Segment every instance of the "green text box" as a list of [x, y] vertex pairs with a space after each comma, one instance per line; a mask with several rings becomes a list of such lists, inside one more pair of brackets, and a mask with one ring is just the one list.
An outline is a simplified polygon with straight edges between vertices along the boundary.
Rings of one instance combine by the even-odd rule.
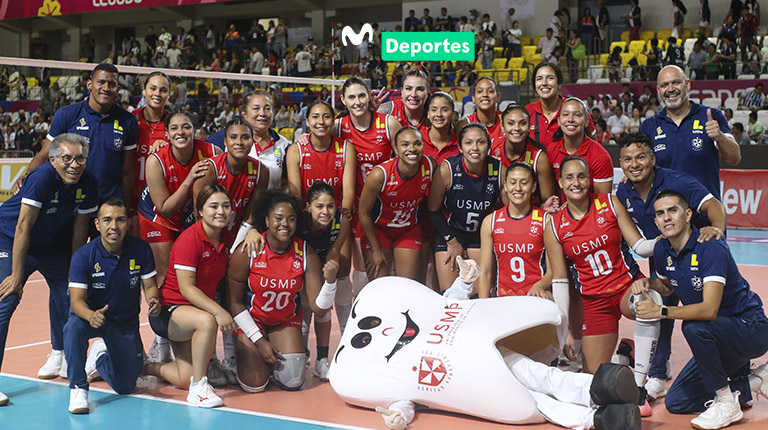
[[382, 32], [382, 60], [387, 61], [473, 61], [475, 57], [475, 40], [473, 32]]

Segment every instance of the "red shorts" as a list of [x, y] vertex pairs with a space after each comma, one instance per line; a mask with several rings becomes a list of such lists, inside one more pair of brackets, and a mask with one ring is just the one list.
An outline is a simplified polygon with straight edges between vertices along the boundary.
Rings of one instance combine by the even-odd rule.
[[611, 296], [581, 296], [583, 309], [583, 321], [582, 332], [583, 336], [599, 335], [613, 333], [618, 333], [619, 321], [622, 315], [621, 308], [621, 301], [626, 289], [626, 288]]
[[173, 242], [179, 236], [180, 232], [168, 228], [150, 220], [140, 214], [139, 217], [140, 238], [150, 243]]
[[[375, 225], [374, 227], [375, 235], [381, 249], [393, 249], [397, 248], [422, 250], [422, 236], [420, 224], [404, 228], [398, 228], [386, 227]], [[370, 244], [367, 240], [363, 240], [362, 250], [369, 251], [372, 249]]]
[[[297, 313], [283, 321], [275, 324], [265, 324], [257, 320], [254, 320], [262, 334], [266, 336], [270, 329], [281, 327], [295, 327], [302, 328], [302, 311], [300, 307], [297, 311]], [[232, 332], [234, 337], [244, 332], [239, 328]]]

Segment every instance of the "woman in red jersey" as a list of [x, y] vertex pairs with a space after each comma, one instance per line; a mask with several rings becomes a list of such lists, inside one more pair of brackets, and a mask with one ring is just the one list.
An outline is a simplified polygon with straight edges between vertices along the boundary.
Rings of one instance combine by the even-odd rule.
[[501, 95], [498, 91], [497, 83], [491, 77], [480, 77], [474, 84], [472, 88], [472, 99], [475, 106], [475, 112], [469, 115], [457, 123], [454, 131], [458, 134], [465, 125], [471, 123], [481, 123], [485, 125], [492, 141], [503, 138], [504, 132], [502, 127], [501, 112], [496, 109], [501, 99]]
[[[171, 113], [165, 109], [170, 93], [170, 80], [166, 74], [156, 70], [145, 77], [142, 95], [146, 103], [146, 107], [135, 109], [132, 113], [137, 118], [139, 131], [138, 140], [138, 147], [136, 155], [136, 186], [133, 201], [137, 206], [141, 194], [146, 184], [146, 166], [147, 158], [152, 151], [154, 145], [164, 145], [168, 137], [166, 133], [165, 118]], [[136, 229], [134, 233], [138, 236], [139, 222], [137, 217], [132, 223], [132, 229]]]
[[204, 188], [211, 184], [218, 184], [223, 186], [231, 193], [233, 217], [222, 233], [222, 241], [231, 249], [235, 241], [242, 223], [247, 225], [243, 233], [250, 229], [252, 220], [248, 218], [257, 193], [262, 190], [266, 190], [270, 182], [270, 171], [258, 160], [248, 155], [251, 151], [254, 133], [250, 123], [240, 116], [236, 116], [225, 126], [225, 144], [228, 151], [214, 157], [209, 160], [210, 165], [198, 182], [194, 184], [193, 193], [195, 199]]
[[561, 104], [559, 117], [560, 129], [555, 135], [556, 141], [547, 150], [547, 154], [554, 170], [556, 179], [560, 181], [561, 171], [561, 164], [565, 157], [572, 155], [578, 155], [586, 161], [589, 169], [590, 187], [588, 191], [598, 193], [611, 193], [613, 183], [613, 165], [609, 153], [597, 142], [588, 136], [586, 130], [590, 116], [584, 102], [577, 98], [572, 97], [567, 99]]
[[359, 199], [366, 179], [373, 167], [391, 158], [393, 149], [392, 138], [402, 126], [394, 116], [372, 110], [372, 100], [370, 88], [361, 78], [353, 77], [346, 80], [341, 89], [341, 100], [346, 109], [346, 113], [342, 113], [336, 122], [336, 135], [343, 140], [351, 141], [357, 156], [357, 162], [355, 188], [355, 197], [353, 203], [353, 214], [351, 220], [351, 226], [355, 240], [350, 240], [349, 244], [342, 247], [343, 254], [351, 258], [353, 266], [352, 278], [351, 280], [355, 294], [361, 290], [368, 281], [361, 251], [364, 237], [359, 225], [358, 211]]
[[395, 148], [397, 157], [376, 166], [371, 172], [364, 186], [360, 200], [360, 223], [371, 248], [365, 251], [366, 263], [369, 277], [374, 278], [388, 275], [394, 265], [396, 275], [418, 280], [422, 277], [420, 252], [422, 248], [422, 236], [418, 218], [420, 205], [427, 195], [435, 165], [434, 160], [423, 156], [423, 145], [421, 133], [415, 127], [406, 126], [395, 135]]
[[[289, 147], [286, 162], [289, 189], [290, 193], [305, 202], [310, 203], [308, 192], [317, 181], [325, 183], [333, 188], [335, 201], [334, 211], [337, 206], [341, 213], [351, 214], [355, 196], [356, 153], [352, 143], [331, 135], [334, 122], [334, 110], [327, 102], [317, 101], [308, 110], [307, 123], [309, 130], [309, 140], [305, 143], [297, 143]], [[349, 235], [344, 234], [336, 250], [345, 250], [344, 254], [334, 254], [336, 260], [342, 268], [339, 278], [338, 287], [341, 297], [349, 297], [349, 303], [341, 303], [340, 309], [346, 314], [351, 303], [352, 287], [347, 275], [350, 269], [349, 251], [343, 245]], [[323, 317], [315, 316], [315, 329], [318, 345], [327, 351], [331, 328], [330, 313]], [[312, 315], [308, 305], [304, 306], [306, 331], [308, 333]], [[317, 370], [319, 361], [316, 361], [316, 372], [321, 374], [321, 379], [327, 379], [327, 362], [321, 372]], [[347, 315], [340, 315], [339, 319], [346, 321]], [[345, 217], [345, 222], [349, 221], [349, 217]]]
[[547, 267], [544, 250], [544, 228], [549, 214], [530, 202], [537, 185], [536, 174], [530, 164], [517, 160], [506, 171], [503, 185], [509, 201], [508, 205], [495, 211], [484, 219], [480, 233], [481, 246], [480, 264], [482, 272], [477, 282], [477, 290], [479, 298], [491, 298], [493, 272], [496, 267], [497, 296], [524, 295], [552, 298], [550, 290], [551, 274], [546, 272]]
[[271, 377], [284, 390], [298, 390], [302, 387], [307, 366], [301, 331], [302, 320], [300, 293], [306, 291], [312, 311], [321, 316], [327, 313], [333, 302], [336, 290], [336, 277], [339, 267], [338, 261], [330, 260], [322, 265], [314, 250], [295, 234], [302, 209], [302, 203], [294, 196], [270, 190], [260, 196], [253, 216], [260, 230], [266, 230], [265, 246], [254, 257], [250, 253], [234, 252], [228, 271], [228, 302], [238, 328], [236, 342], [238, 382], [243, 390], [250, 393], [261, 392]]
[[208, 363], [215, 346], [217, 330], [232, 331], [237, 327], [231, 315], [213, 299], [217, 286], [226, 273], [228, 251], [221, 240], [221, 233], [228, 223], [231, 216], [231, 203], [227, 190], [218, 185], [211, 185], [202, 191], [194, 209], [201, 220], [180, 234], [172, 249], [168, 273], [160, 290], [162, 309], [159, 316], [150, 318], [150, 323], [155, 333], [170, 340], [176, 360], [172, 363], [155, 362], [146, 364], [145, 370], [149, 374], [159, 377], [180, 388], [189, 388], [187, 400], [192, 405], [203, 407], [221, 406], [223, 402], [214, 392], [207, 380]]
[[194, 222], [192, 194], [190, 192], [195, 183], [203, 177], [208, 169], [207, 159], [220, 152], [212, 144], [194, 139], [195, 127], [189, 114], [182, 112], [175, 112], [166, 118], [166, 126], [170, 143], [151, 154], [146, 163], [146, 185], [139, 202], [139, 217], [141, 238], [149, 242], [152, 249], [158, 274], [158, 279], [161, 286], [167, 271], [172, 243], [185, 228]]
[[458, 255], [478, 261], [480, 256], [480, 236], [479, 227], [482, 220], [496, 208], [501, 189], [501, 178], [504, 174], [500, 161], [496, 158], [488, 156], [490, 142], [487, 129], [480, 123], [472, 123], [465, 126], [459, 134], [461, 153], [453, 156], [438, 165], [429, 191], [428, 208], [431, 222], [437, 232], [434, 238], [435, 264], [441, 291], [445, 291], [450, 287], [458, 275], [458, 266], [455, 259]]
[[[560, 185], [567, 199], [565, 206], [552, 217], [545, 227], [546, 250], [552, 271], [553, 296], [561, 309], [569, 309], [568, 284], [566, 277], [566, 258], [582, 302], [583, 308], [582, 340], [584, 372], [594, 373], [600, 364], [610, 362], [618, 340], [618, 321], [622, 315], [631, 319], [636, 319], [629, 306], [632, 285], [635, 280], [644, 277], [630, 252], [629, 243], [634, 251], [644, 257], [652, 254], [655, 240], [646, 240], [641, 235], [624, 207], [614, 195], [590, 192], [589, 169], [585, 160], [578, 156], [569, 156], [562, 160]], [[637, 321], [635, 332], [635, 377], [638, 387], [644, 386], [658, 332], [658, 320], [654, 323]]]
[[[540, 143], [550, 152], [550, 148], [557, 140], [554, 136], [559, 127], [559, 117], [561, 105], [565, 99], [561, 94], [563, 79], [562, 72], [557, 65], [545, 62], [541, 62], [533, 69], [534, 88], [540, 99], [526, 106], [531, 118], [530, 135], [534, 140]], [[588, 114], [588, 134], [592, 134], [594, 130], [594, 123]]]
[[422, 130], [424, 145], [424, 154], [436, 159], [438, 164], [452, 156], [460, 153], [458, 136], [453, 131], [452, 121], [455, 110], [453, 98], [448, 94], [444, 92], [435, 92], [430, 98], [427, 104], [427, 116], [429, 125], [426, 130]]
[[402, 126], [412, 126], [421, 131], [426, 128], [426, 103], [430, 95], [429, 89], [430, 85], [430, 80], [426, 73], [419, 67], [414, 67], [405, 74], [403, 78], [403, 85], [400, 99], [384, 103], [379, 108], [377, 111], [394, 115]]

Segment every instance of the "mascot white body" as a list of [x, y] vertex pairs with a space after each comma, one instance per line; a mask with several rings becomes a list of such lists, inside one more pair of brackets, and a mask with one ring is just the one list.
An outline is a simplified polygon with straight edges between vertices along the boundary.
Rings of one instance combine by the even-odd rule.
[[475, 300], [456, 300], [446, 299], [419, 283], [405, 278], [387, 277], [374, 280], [362, 290], [353, 308], [339, 346], [332, 360], [329, 377], [333, 389], [348, 403], [369, 408], [386, 407], [398, 401], [407, 400], [433, 408], [468, 414], [500, 422], [520, 424], [543, 422], [544, 418], [528, 388], [522, 385], [510, 370], [499, 348], [515, 351], [535, 360], [548, 363], [557, 356], [567, 335], [566, 319], [554, 302], [534, 297], [510, 297]]

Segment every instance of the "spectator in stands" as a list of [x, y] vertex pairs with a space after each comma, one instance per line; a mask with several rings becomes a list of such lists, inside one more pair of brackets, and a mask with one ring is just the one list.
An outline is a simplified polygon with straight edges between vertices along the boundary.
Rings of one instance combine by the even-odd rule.
[[687, 9], [682, 1], [683, 0], [672, 0], [673, 12], [673, 27], [672, 36], [676, 38], [682, 37], [682, 31], [684, 26], [685, 20], [685, 16], [687, 13]]
[[148, 26], [147, 31], [144, 37], [144, 44], [146, 48], [147, 52], [153, 53], [157, 46], [158, 36], [154, 32], [153, 26]]
[[647, 80], [655, 80], [659, 72], [662, 59], [662, 51], [659, 45], [658, 39], [654, 37], [650, 42], [650, 49], [646, 52], [642, 53], [647, 57], [646, 70], [647, 71], [646, 76]]
[[732, 128], [733, 135], [737, 143], [741, 146], [748, 146], [753, 144], [748, 135], [744, 129], [744, 125], [740, 122], [736, 122], [732, 124]]
[[34, 128], [29, 124], [29, 123], [25, 122], [20, 124], [20, 127], [16, 133], [15, 139], [16, 141], [16, 147], [20, 150], [32, 150], [38, 135]]
[[689, 53], [688, 64], [689, 68], [691, 72], [691, 79], [700, 80], [705, 78], [704, 62], [707, 58], [707, 54], [703, 51], [701, 43], [699, 41], [695, 41], [693, 48], [693, 52]]
[[631, 115], [632, 110], [634, 109], [635, 105], [632, 99], [632, 94], [628, 92], [622, 92], [619, 101], [618, 106], [621, 107], [623, 113], [628, 116]]
[[445, 87], [450, 87], [454, 86], [456, 79], [456, 71], [453, 62], [447, 61], [443, 70], [443, 79]]
[[720, 36], [722, 42], [719, 53], [717, 55], [718, 60], [720, 63], [720, 74], [724, 75], [724, 79], [735, 79], [737, 47], [735, 41], [735, 36], [731, 35]]
[[218, 116], [216, 120], [218, 126], [221, 127], [230, 122], [236, 113], [232, 110], [232, 106], [228, 103], [225, 103], [221, 112]]
[[482, 40], [481, 42], [482, 46], [481, 57], [482, 65], [483, 69], [488, 70], [492, 69], [492, 65], [494, 54], [495, 39], [492, 35], [490, 30], [486, 29], [482, 31]]
[[591, 110], [598, 107], [598, 104], [594, 96], [590, 94], [587, 97], [584, 101], [587, 106], [588, 110], [592, 111]]
[[763, 137], [765, 133], [765, 127], [758, 119], [757, 112], [752, 111], [749, 115], [749, 121], [747, 129], [747, 133], [750, 139], [754, 141], [759, 144], [763, 143]]
[[471, 64], [465, 61], [462, 66], [462, 70], [457, 79], [458, 86], [465, 87], [472, 87], [477, 79], [477, 75], [472, 69]]
[[579, 60], [574, 58], [573, 51], [582, 44], [582, 40], [576, 30], [569, 30], [569, 36], [567, 41], [565, 54], [570, 82], [575, 84], [578, 79], [579, 71]]
[[475, 35], [479, 34], [480, 30], [480, 28], [477, 22], [477, 18], [473, 16], [472, 15], [469, 19], [469, 23], [465, 26], [465, 31], [473, 32]]
[[758, 79], [761, 71], [761, 65], [763, 57], [760, 51], [760, 46], [756, 43], [752, 43], [749, 53], [746, 54], [745, 62], [743, 67], [742, 74], [754, 74], [756, 79]]
[[173, 41], [173, 34], [169, 33], [166, 26], [161, 26], [160, 34], [158, 37], [158, 41], [162, 41], [163, 42], [165, 46], [169, 46], [171, 41], [172, 39]]
[[743, 58], [746, 59], [747, 53], [752, 45], [755, 41], [755, 37], [757, 34], [757, 19], [754, 14], [751, 13], [747, 7], [746, 7], [741, 10], [741, 16], [737, 24], [741, 45], [741, 53]]
[[494, 21], [490, 20], [490, 15], [486, 13], [487, 14], [483, 14], [482, 19], [480, 26], [481, 31], [489, 31], [492, 37], [495, 37], [497, 32], [497, 27]]
[[590, 111], [593, 123], [594, 122], [595, 122], [602, 119], [602, 115], [599, 107], [595, 107], [590, 110]]
[[435, 20], [435, 31], [453, 31], [451, 27], [451, 21], [454, 19], [449, 15], [447, 13], [447, 8], [441, 7], [440, 17], [439, 15]]
[[367, 57], [360, 57], [360, 61], [357, 65], [353, 70], [353, 76], [358, 76], [364, 79], [370, 79], [370, 65]]
[[607, 120], [606, 123], [613, 140], [618, 141], [621, 137], [626, 131], [629, 120], [629, 118], [625, 115], [620, 106], [616, 106], [614, 109], [614, 115]]
[[[722, 37], [729, 34], [735, 38], [738, 33], [738, 27], [736, 21], [731, 15], [726, 17], [725, 21], [722, 25], [721, 30], [718, 37]], [[741, 15], [737, 15], [738, 18]]]
[[586, 54], [590, 55], [594, 53], [593, 49], [593, 45], [595, 30], [595, 23], [594, 18], [591, 14], [591, 10], [588, 6], [584, 10], [583, 16], [581, 17], [579, 25], [579, 30], [581, 37], [586, 49]]
[[520, 57], [522, 52], [522, 47], [521, 43], [520, 38], [523, 34], [521, 29], [519, 27], [519, 21], [513, 21], [511, 28], [506, 31], [505, 39], [507, 44], [506, 48], [506, 57], [507, 61], [505, 64], [505, 68], [508, 67], [509, 60], [512, 56], [516, 57]]
[[311, 62], [311, 53], [306, 49], [304, 45], [298, 44], [296, 48], [295, 58], [297, 65], [298, 76], [303, 77], [310, 77], [313, 73]]
[[756, 22], [756, 26], [760, 26], [760, 16], [761, 16], [759, 4], [757, 0], [745, 0], [743, 8], [748, 10], [751, 15], [755, 16]]
[[608, 10], [605, 6], [604, 1], [601, 0], [597, 2], [598, 8], [598, 16], [597, 27], [599, 36], [601, 40], [603, 50], [607, 50], [608, 44], [608, 26], [610, 23], [610, 15]]
[[761, 82], [757, 82], [755, 87], [739, 97], [739, 109], [747, 109], [753, 112], [765, 108], [768, 100], [764, 91], [764, 84]]
[[552, 55], [554, 51], [558, 44], [558, 40], [553, 37], [554, 33], [552, 28], [547, 28], [546, 33], [546, 37], [540, 39], [538, 47], [541, 53], [541, 57], [543, 62], [550, 62], [551, 64]]
[[729, 108], [725, 108], [723, 112], [728, 122], [729, 126], [733, 127], [734, 121], [733, 114], [733, 110]]
[[[278, 69], [279, 65], [278, 54], [274, 50], [270, 50], [269, 53], [269, 62], [268, 60], [269, 74], [277, 77], [278, 73]], [[338, 39], [336, 42], [338, 43]], [[339, 67], [340, 69], [340, 64]]]
[[715, 44], [711, 44], [707, 50], [707, 55], [705, 61], [703, 62], [705, 78], [708, 80], [717, 80], [720, 74], [721, 68], [718, 55]]
[[168, 66], [172, 68], [178, 68], [180, 64], [181, 60], [181, 50], [177, 46], [177, 41], [171, 41], [169, 47], [169, 48], [166, 52], [166, 57], [168, 61]]
[[569, 8], [564, 6], [560, 8], [561, 15], [560, 16], [562, 28], [564, 29], [564, 31], [568, 29], [573, 28], [573, 21], [572, 21]]
[[641, 109], [638, 107], [634, 107], [631, 113], [631, 117], [630, 117], [626, 127], [628, 133], [634, 133], [638, 132], [640, 124], [642, 123], [643, 119], [641, 116]]
[[209, 55], [213, 54], [218, 46], [217, 39], [217, 34], [213, 25], [210, 25], [208, 29], [204, 38], [203, 43], [205, 50], [205, 54]]
[[274, 125], [275, 129], [279, 130], [283, 128], [289, 127], [291, 123], [291, 115], [286, 106], [282, 105], [277, 113], [275, 113], [274, 118], [275, 123]]
[[613, 116], [613, 112], [614, 106], [611, 100], [611, 97], [607, 95], [604, 95], [601, 100], [601, 103], [599, 107], [601, 115], [601, 118], [607, 121], [609, 118]]
[[416, 31], [419, 27], [421, 23], [419, 19], [415, 17], [415, 12], [412, 8], [408, 13], [410, 15], [404, 19], [404, 23], [403, 27], [406, 32], [411, 31]]
[[563, 40], [565, 36], [565, 33], [561, 18], [562, 14], [561, 10], [556, 10], [553, 15], [552, 19], [551, 19], [549, 28], [553, 30], [554, 36], [559, 40]]
[[224, 48], [228, 50], [237, 50], [240, 46], [240, 35], [236, 28], [235, 24], [231, 24], [229, 27], [227, 32], [224, 37]]
[[706, 33], [709, 28], [711, 20], [711, 11], [709, 5], [709, 0], [699, 0], [701, 5], [698, 32], [701, 33]]
[[261, 75], [265, 64], [265, 58], [258, 45], [259, 44], [254, 44], [252, 47], [251, 59], [250, 66], [252, 74]]
[[434, 26], [433, 19], [430, 15], [430, 10], [427, 8], [423, 8], [423, 15], [419, 21], [419, 31], [432, 31]]
[[278, 54], [278, 59], [284, 56], [286, 50], [288, 38], [288, 29], [284, 19], [282, 18], [278, 18], [278, 22], [274, 32], [274, 45], [276, 53]]
[[621, 56], [622, 48], [618, 46], [615, 46], [612, 52], [609, 56], [606, 63], [606, 67], [608, 75], [610, 82], [619, 82], [621, 77], [622, 67], [622, 58]]
[[674, 37], [669, 37], [667, 41], [668, 41], [668, 45], [667, 52], [665, 58], [664, 65], [675, 65], [684, 68], [685, 63], [684, 51], [682, 47], [677, 44], [677, 39]]
[[602, 145], [616, 144], [611, 138], [611, 134], [607, 132], [607, 125], [606, 121], [602, 119], [595, 120], [595, 127], [596, 131], [595, 136], [595, 140]]
[[625, 21], [628, 27], [630, 28], [629, 33], [629, 41], [639, 40], [639, 36], [642, 26], [641, 13], [641, 9], [638, 5], [638, 0], [630, 0], [630, 8], [628, 12], [625, 16]]
[[507, 57], [508, 53], [507, 53], [511, 40], [509, 36], [509, 32], [514, 26], [514, 22], [515, 8], [509, 8], [507, 12], [504, 16], [504, 21], [502, 25], [502, 44], [503, 48], [502, 56]]

